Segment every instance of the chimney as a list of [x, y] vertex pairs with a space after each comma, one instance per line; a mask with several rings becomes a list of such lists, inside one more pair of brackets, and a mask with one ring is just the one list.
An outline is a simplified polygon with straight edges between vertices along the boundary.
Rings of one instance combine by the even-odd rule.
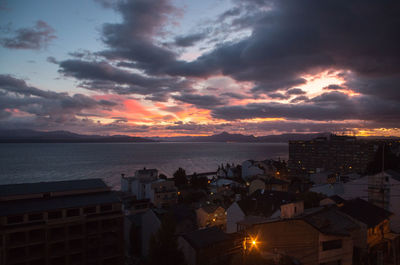
[[295, 202], [284, 204], [281, 205], [281, 219], [289, 219], [294, 218], [304, 213], [304, 202], [302, 201], [299, 201]]

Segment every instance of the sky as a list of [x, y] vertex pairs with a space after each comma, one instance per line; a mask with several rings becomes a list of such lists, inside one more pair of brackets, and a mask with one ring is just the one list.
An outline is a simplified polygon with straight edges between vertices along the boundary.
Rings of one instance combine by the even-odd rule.
[[400, 2], [395, 0], [201, 0], [77, 0], [65, 1], [43, 0], [0, 0], [0, 129], [30, 129], [44, 131], [64, 130], [84, 134], [151, 136], [209, 135], [224, 132], [259, 135], [328, 132], [359, 135], [400, 136], [400, 15]]

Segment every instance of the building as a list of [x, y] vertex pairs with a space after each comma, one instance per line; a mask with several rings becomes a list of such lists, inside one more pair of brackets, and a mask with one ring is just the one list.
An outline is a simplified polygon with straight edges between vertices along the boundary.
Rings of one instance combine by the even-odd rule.
[[207, 227], [216, 226], [224, 230], [226, 229], [226, 213], [224, 208], [220, 206], [216, 205], [206, 205], [196, 210], [197, 222], [199, 228], [203, 228]]
[[134, 196], [135, 201], [143, 201], [147, 199], [156, 207], [160, 208], [164, 207], [168, 207], [177, 203], [177, 189], [175, 186], [174, 181], [171, 180], [161, 179], [158, 178], [158, 171], [155, 169], [148, 169], [144, 168], [143, 170], [137, 170], [134, 176], [127, 177], [124, 175], [122, 175], [121, 180], [121, 190], [125, 195], [125, 197]]
[[322, 169], [342, 174], [353, 173], [364, 173], [367, 165], [374, 157], [375, 149], [374, 142], [370, 141], [357, 140], [356, 137], [331, 135], [329, 138], [325, 137], [319, 137], [309, 141], [289, 141], [289, 156], [288, 167], [292, 174], [312, 174], [316, 173], [318, 169]]
[[[357, 223], [350, 218], [338, 212], [336, 208], [322, 208], [312, 209], [302, 212], [301, 206], [299, 211], [284, 209], [281, 213], [293, 213], [288, 215], [262, 222], [258, 222], [246, 230], [247, 235], [255, 242], [258, 251], [265, 257], [288, 256], [296, 260], [301, 264], [315, 265], [328, 264], [334, 264], [349, 265], [353, 264], [353, 251], [354, 241], [360, 228]], [[294, 207], [299, 206], [296, 204], [288, 204], [287, 207]]]
[[354, 247], [358, 247], [359, 253], [368, 253], [368, 257], [371, 263], [369, 264], [377, 264], [385, 260], [385, 264], [391, 262], [396, 258], [399, 263], [398, 251], [399, 253], [399, 243], [398, 234], [391, 233], [390, 226], [390, 217], [392, 213], [385, 210], [359, 198], [345, 201], [343, 206], [338, 208], [340, 211], [353, 219], [361, 228], [360, 238], [363, 239]]
[[200, 265], [229, 264], [234, 255], [240, 255], [241, 253], [243, 241], [243, 237], [239, 235], [226, 234], [217, 227], [208, 228], [197, 230], [183, 235], [178, 238], [178, 245], [184, 254], [187, 265]]
[[[344, 193], [340, 196], [347, 200], [356, 198], [358, 197], [368, 201], [382, 208], [385, 204], [386, 209], [395, 214], [390, 217], [390, 222], [391, 230], [397, 233], [400, 233], [400, 173], [392, 170], [387, 170], [382, 176], [381, 172], [374, 176], [366, 176], [343, 184], [344, 188]], [[384, 181], [380, 183], [375, 183], [380, 177]], [[383, 187], [383, 189], [378, 189], [378, 187]], [[390, 190], [385, 189], [390, 187]]]
[[158, 180], [158, 171], [155, 169], [148, 169], [144, 168], [144, 169], [136, 171], [134, 176], [126, 176], [122, 173], [121, 180], [121, 191], [126, 193], [135, 195], [136, 199], [140, 200], [150, 198], [151, 182]]
[[280, 211], [280, 206], [287, 203], [296, 201], [296, 195], [287, 192], [273, 191], [267, 191], [261, 190], [253, 193], [250, 197], [242, 199], [232, 203], [226, 210], [227, 216], [227, 226], [226, 233], [234, 233], [238, 231], [238, 222], [242, 221], [245, 219], [254, 219], [254, 218], [263, 220], [278, 211]]
[[280, 191], [287, 192], [289, 188], [289, 182], [273, 177], [264, 177], [260, 176], [250, 182], [249, 189], [249, 194], [251, 194], [258, 190], [275, 191]]
[[119, 197], [107, 187], [101, 179], [87, 179], [85, 180], [78, 180], [51, 182], [0, 185], [0, 264], [6, 265], [17, 264], [31, 265], [74, 264], [123, 264], [123, 217], [121, 203]]
[[177, 195], [178, 190], [177, 189], [175, 185], [174, 181], [170, 180], [159, 179], [159, 180], [154, 181], [151, 183], [150, 190], [150, 200], [153, 204], [156, 207], [160, 208], [164, 208], [169, 207], [177, 203], [178, 196]]

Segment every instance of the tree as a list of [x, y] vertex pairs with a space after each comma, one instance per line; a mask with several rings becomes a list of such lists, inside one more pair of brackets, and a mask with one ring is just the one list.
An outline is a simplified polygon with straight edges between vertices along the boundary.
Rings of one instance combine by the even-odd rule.
[[172, 216], [168, 213], [163, 216], [160, 228], [154, 236], [150, 240], [148, 265], [184, 265], [185, 261], [183, 253], [178, 247], [178, 243], [175, 234], [176, 224]]
[[309, 191], [301, 193], [300, 192], [297, 196], [297, 199], [305, 201], [304, 202], [304, 208], [306, 209], [310, 208], [317, 207], [319, 206], [319, 202], [323, 199], [327, 197], [326, 196], [320, 193], [312, 192], [313, 191]]
[[174, 176], [175, 186], [179, 188], [187, 184], [187, 178], [185, 170], [181, 168], [180, 168], [172, 175]]
[[[395, 155], [390, 149], [390, 145], [384, 144], [386, 145], [380, 145], [378, 149], [375, 154], [374, 160], [369, 163], [367, 167], [367, 174], [376, 174], [382, 171], [382, 169], [387, 170], [391, 169], [396, 170], [400, 169], [400, 158]], [[382, 166], [384, 163], [384, 167]]]

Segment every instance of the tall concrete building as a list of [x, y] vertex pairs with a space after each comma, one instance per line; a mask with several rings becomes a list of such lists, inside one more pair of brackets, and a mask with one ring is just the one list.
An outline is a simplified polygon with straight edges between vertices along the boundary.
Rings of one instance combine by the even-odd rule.
[[91, 264], [95, 265], [118, 264], [123, 264], [123, 217], [119, 197], [107, 187], [101, 179], [78, 180], [22, 184], [0, 185], [0, 265], [53, 265]]
[[339, 136], [331, 134], [330, 137], [320, 137], [307, 141], [289, 141], [289, 157], [288, 166], [292, 174], [293, 173], [297, 173], [310, 174], [315, 173], [320, 169], [337, 173], [345, 174], [346, 173], [364, 173], [368, 164], [373, 158], [375, 150], [374, 146], [374, 142], [370, 141], [357, 140], [355, 136]]

